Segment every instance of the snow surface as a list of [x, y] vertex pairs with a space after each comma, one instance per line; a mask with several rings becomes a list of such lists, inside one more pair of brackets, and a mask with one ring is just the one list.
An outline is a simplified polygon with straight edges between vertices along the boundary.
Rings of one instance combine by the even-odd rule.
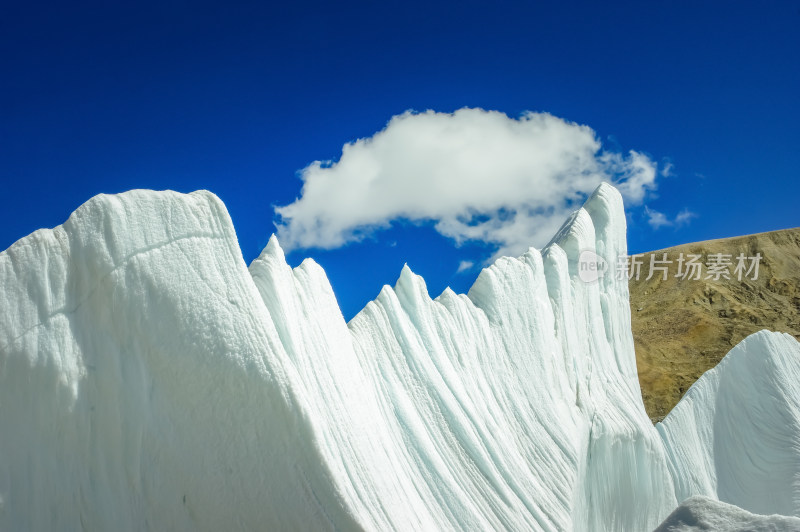
[[743, 510], [735, 506], [702, 496], [694, 496], [683, 502], [654, 532], [698, 532], [703, 531], [726, 532], [800, 532], [800, 519], [796, 517], [789, 517], [777, 515], [757, 515]]
[[577, 258], [581, 251], [594, 250], [612, 266], [626, 250], [625, 215], [619, 193], [603, 184], [542, 251], [531, 249], [519, 259], [503, 258], [482, 272], [466, 296], [447, 290], [432, 301], [423, 280], [404, 267], [394, 288], [387, 287], [348, 324], [344, 320], [324, 271], [310, 259], [291, 269], [275, 237], [247, 269], [225, 206], [213, 194], [140, 191], [92, 198], [58, 228], [34, 232], [0, 255], [0, 530], [222, 530], [652, 530], [686, 497], [700, 493], [760, 512], [800, 515], [798, 418], [800, 346], [792, 337], [762, 331], [744, 341], [715, 370], [701, 378], [656, 430], [644, 412], [635, 366], [626, 281], [609, 274], [590, 284], [577, 279]]
[[687, 392], [680, 402], [657, 427], [665, 443], [678, 499], [682, 500], [692, 495], [704, 495], [722, 500], [758, 514], [800, 515], [800, 344], [790, 334], [761, 331], [746, 338], [731, 350], [716, 367], [705, 373]]

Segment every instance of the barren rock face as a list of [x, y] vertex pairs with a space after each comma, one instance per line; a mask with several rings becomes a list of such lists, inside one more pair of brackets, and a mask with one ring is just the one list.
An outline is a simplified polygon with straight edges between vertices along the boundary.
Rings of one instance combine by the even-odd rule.
[[[788, 333], [800, 340], [800, 228], [796, 228], [744, 236], [688, 244], [642, 254], [640, 279], [631, 278], [629, 285], [632, 325], [639, 377], [645, 406], [649, 416], [655, 421], [662, 419], [673, 407], [703, 372], [715, 366], [728, 351], [745, 337], [762, 329]], [[679, 258], [684, 256], [683, 271], [690, 255], [700, 255], [698, 262], [703, 265], [700, 278], [678, 276]], [[729, 277], [710, 275], [707, 266], [710, 257], [717, 254], [730, 257]], [[747, 258], [761, 256], [757, 278], [743, 271], [741, 281], [736, 270], [737, 258], [741, 253]], [[667, 253], [667, 279], [663, 280], [663, 272], [656, 269], [649, 280], [651, 260], [657, 268]]]

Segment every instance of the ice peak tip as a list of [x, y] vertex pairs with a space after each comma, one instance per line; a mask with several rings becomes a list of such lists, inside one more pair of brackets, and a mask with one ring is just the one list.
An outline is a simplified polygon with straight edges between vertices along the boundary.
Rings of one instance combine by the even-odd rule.
[[285, 255], [276, 235], [273, 233], [270, 238], [266, 246], [260, 254], [259, 258], [274, 257], [285, 259]]
[[272, 251], [281, 250], [282, 250], [276, 234], [273, 233], [270, 237], [267, 245], [265, 249]]
[[424, 284], [424, 280], [419, 276], [413, 272], [406, 262], [402, 269], [399, 277], [395, 286], [399, 287], [406, 284], [415, 285], [420, 283], [420, 282]]
[[394, 288], [395, 293], [402, 298], [403, 295], [415, 298], [419, 297], [421, 294], [428, 298], [427, 286], [424, 279], [420, 276], [414, 273], [406, 262], [403, 267]]
[[607, 182], [601, 182], [589, 197], [586, 202], [586, 204], [592, 203], [598, 198], [604, 198], [609, 200], [613, 197], [613, 201], [622, 201], [622, 196], [618, 189], [609, 183]]
[[592, 195], [600, 193], [606, 193], [611, 191], [615, 191], [616, 193], [617, 189], [614, 186], [607, 182], [603, 181], [598, 185]]
[[625, 212], [624, 201], [622, 195], [617, 188], [605, 182], [602, 182], [584, 204], [583, 208], [589, 213], [592, 218], [595, 225], [600, 227], [604, 227], [610, 224], [619, 228], [624, 234], [626, 225], [625, 220]]

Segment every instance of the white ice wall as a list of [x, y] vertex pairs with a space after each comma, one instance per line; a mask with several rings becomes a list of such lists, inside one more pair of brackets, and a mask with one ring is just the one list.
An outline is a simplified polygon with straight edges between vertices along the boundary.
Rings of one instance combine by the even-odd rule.
[[680, 402], [657, 427], [668, 451], [677, 493], [681, 500], [693, 495], [704, 495], [736, 505], [757, 514], [779, 514], [800, 516], [800, 344], [789, 334], [761, 331], [750, 336], [735, 346], [717, 366], [704, 374], [687, 392]]
[[343, 503], [331, 470], [316, 450], [312, 411], [280, 341], [242, 259], [229, 217], [221, 202], [210, 193], [180, 194], [136, 191], [116, 196], [98, 196], [79, 208], [61, 228], [36, 232], [0, 254], [0, 459], [0, 530], [51, 530], [284, 529], [357, 528], [357, 523]]
[[[92, 198], [57, 229], [37, 231], [0, 255], [0, 530], [104, 529], [433, 530], [646, 530], [654, 528], [685, 497], [702, 492], [759, 512], [767, 502], [782, 511], [798, 514], [796, 484], [798, 344], [793, 339], [762, 333], [743, 349], [759, 356], [728, 356], [715, 374], [703, 378], [656, 431], [641, 403], [630, 326], [627, 283], [611, 274], [588, 284], [577, 278], [577, 254], [593, 249], [613, 266], [625, 250], [625, 218], [621, 198], [615, 189], [603, 184], [541, 252], [532, 249], [518, 259], [504, 257], [482, 272], [467, 296], [447, 291], [432, 300], [422, 279], [405, 267], [393, 289], [387, 286], [349, 324], [344, 321], [324, 271], [310, 259], [292, 270], [274, 237], [247, 271], [225, 206], [211, 193], [136, 192]], [[763, 482], [749, 487], [741, 481], [760, 469], [768, 473]], [[783, 491], [788, 495], [757, 497], [756, 490]], [[750, 469], [735, 468], [747, 456], [754, 461]]]

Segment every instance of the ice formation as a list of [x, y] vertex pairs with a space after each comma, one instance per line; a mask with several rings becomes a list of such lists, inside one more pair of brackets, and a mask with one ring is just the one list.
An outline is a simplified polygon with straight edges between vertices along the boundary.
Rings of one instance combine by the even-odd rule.
[[758, 514], [776, 514], [800, 516], [800, 344], [790, 334], [761, 331], [746, 338], [731, 350], [719, 364], [701, 377], [657, 428], [665, 443], [678, 501], [693, 495], [705, 495], [719, 499]]
[[247, 269], [225, 206], [212, 194], [139, 191], [92, 198], [58, 228], [33, 232], [0, 255], [0, 530], [222, 530], [652, 530], [685, 498], [697, 494], [728, 501], [754, 512], [800, 515], [800, 408], [800, 345], [793, 338], [764, 331], [739, 344], [718, 368], [700, 379], [668, 418], [655, 429], [644, 412], [636, 373], [626, 282], [608, 274], [589, 284], [578, 279], [578, 254], [591, 249], [612, 265], [627, 249], [622, 198], [610, 185], [602, 185], [541, 252], [532, 248], [520, 258], [503, 258], [482, 272], [466, 296], [447, 290], [432, 301], [423, 280], [405, 267], [393, 289], [388, 286], [349, 323], [345, 323], [324, 271], [310, 259], [291, 269], [275, 237]]
[[757, 515], [743, 510], [735, 506], [706, 497], [697, 495], [690, 498], [683, 502], [654, 532], [755, 532], [800, 531], [800, 518], [777, 515]]

